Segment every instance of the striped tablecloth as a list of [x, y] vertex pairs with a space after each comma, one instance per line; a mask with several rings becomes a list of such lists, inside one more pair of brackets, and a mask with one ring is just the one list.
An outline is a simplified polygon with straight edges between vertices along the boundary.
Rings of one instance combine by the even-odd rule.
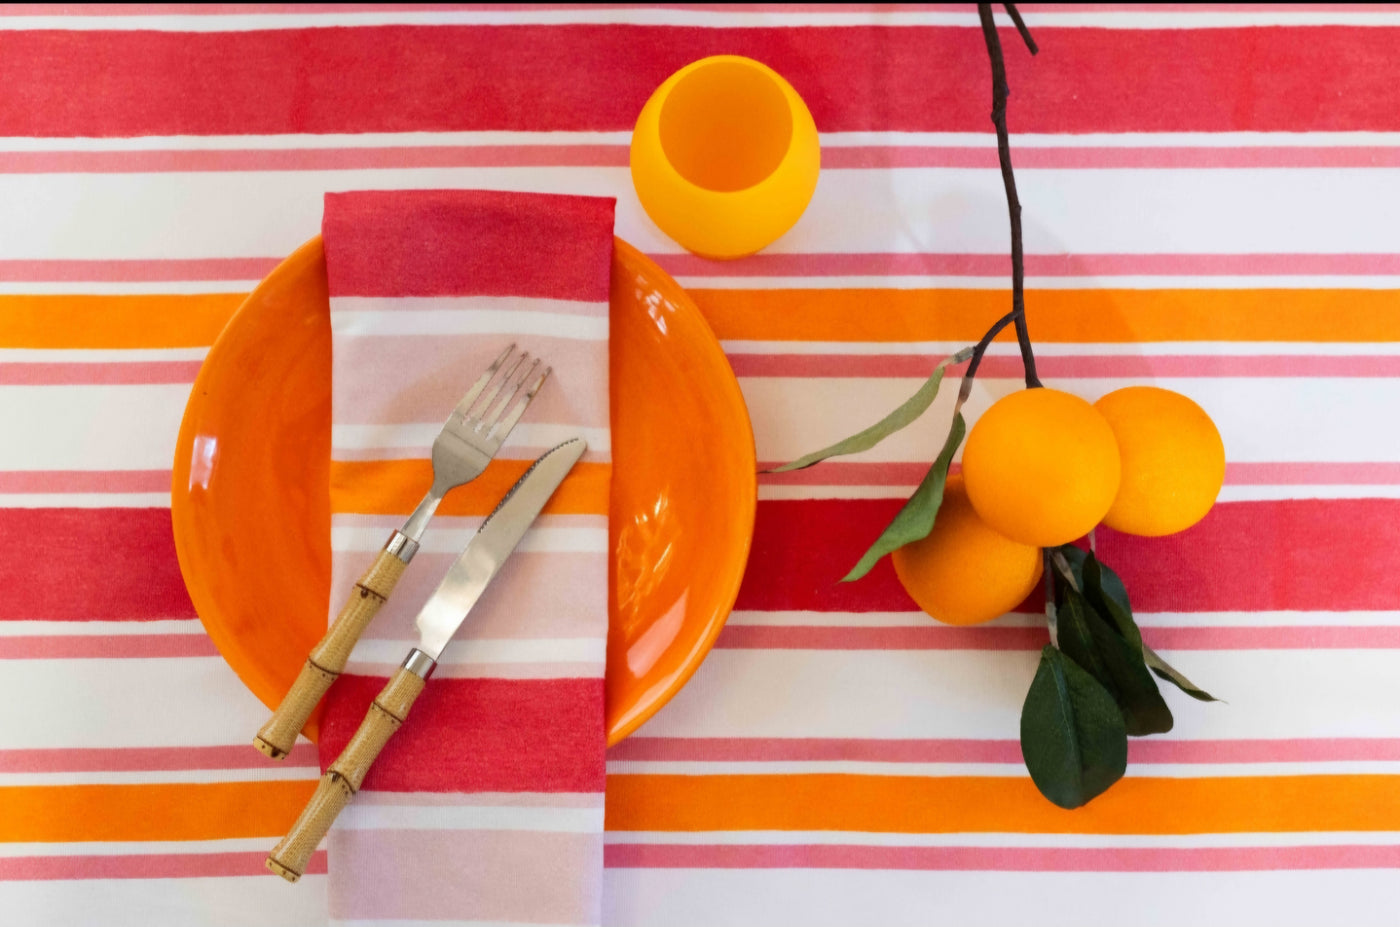
[[[1092, 398], [1126, 383], [1161, 383], [1197, 399], [1220, 423], [1231, 461], [1221, 504], [1190, 534], [1152, 541], [1102, 536], [1101, 553], [1132, 589], [1148, 643], [1229, 703], [1199, 706], [1168, 691], [1177, 729], [1132, 744], [1128, 778], [1084, 810], [1063, 813], [1038, 797], [1019, 760], [1017, 717], [1044, 635], [1040, 618], [1014, 615], [973, 630], [938, 627], [914, 610], [886, 565], [857, 585], [834, 584], [936, 452], [948, 407], [861, 458], [762, 482], [753, 559], [731, 623], [691, 685], [608, 760], [604, 922], [615, 927], [742, 924], [1393, 924], [1400, 836], [1400, 13], [1369, 6], [1024, 6], [1043, 53], [1033, 60], [1007, 30], [1012, 141], [1026, 223], [1029, 322], [1047, 382]], [[266, 713], [213, 652], [184, 592], [171, 544], [168, 481], [176, 428], [201, 357], [243, 295], [283, 256], [318, 230], [326, 190], [479, 187], [617, 196], [617, 233], [658, 258], [692, 293], [728, 350], [751, 410], [761, 460], [787, 459], [855, 430], [909, 394], [939, 355], [971, 341], [1009, 305], [1006, 216], [990, 121], [989, 66], [971, 6], [829, 7], [124, 7], [0, 8], [0, 818], [0, 918], [8, 925], [322, 925], [330, 918], [324, 867], [295, 887], [261, 873], [261, 856], [313, 787], [314, 750], [272, 768], [247, 745]], [[626, 169], [630, 125], [650, 90], [685, 62], [727, 51], [772, 64], [806, 97], [822, 133], [825, 173], [803, 221], [766, 254], [717, 265], [679, 252], [638, 208]], [[969, 412], [1018, 386], [1011, 344], [985, 364]]]

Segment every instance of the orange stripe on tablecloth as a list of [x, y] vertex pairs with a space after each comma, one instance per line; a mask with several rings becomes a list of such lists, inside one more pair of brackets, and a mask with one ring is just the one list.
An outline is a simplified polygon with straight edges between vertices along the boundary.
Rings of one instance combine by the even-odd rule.
[[[432, 482], [432, 467], [428, 460], [383, 460], [379, 461], [332, 461], [330, 467], [331, 510], [333, 514], [409, 515]], [[440, 515], [481, 516], [488, 515], [506, 491], [521, 477], [532, 461], [522, 460], [495, 460], [477, 480], [447, 495], [438, 511]], [[544, 508], [543, 514], [608, 514], [611, 464], [579, 462]]]
[[[1043, 289], [1027, 292], [1028, 315], [1033, 339], [1049, 342], [1242, 341], [1363, 342], [1400, 340], [1400, 298], [1394, 291], [1357, 289], [1093, 289], [1075, 290]], [[989, 325], [1009, 309], [1009, 294], [999, 289], [695, 289], [688, 290], [720, 339], [767, 341], [977, 341]], [[1014, 341], [1009, 329], [1002, 337]]]
[[0, 347], [46, 349], [118, 349], [204, 347], [211, 345], [247, 294], [212, 294], [94, 295], [0, 295]]
[[0, 787], [0, 842], [175, 841], [279, 836], [286, 831], [316, 788], [314, 779], [257, 782], [36, 786]]
[[609, 775], [606, 790], [606, 826], [609, 831], [686, 831], [781, 830], [928, 833], [962, 832], [1152, 834], [1311, 831], [1386, 831], [1400, 829], [1400, 776], [1372, 775], [1295, 776], [1249, 776], [1210, 778], [1126, 778], [1084, 808], [1066, 812], [1044, 800], [1027, 777], [931, 777], [819, 774], [815, 775]]

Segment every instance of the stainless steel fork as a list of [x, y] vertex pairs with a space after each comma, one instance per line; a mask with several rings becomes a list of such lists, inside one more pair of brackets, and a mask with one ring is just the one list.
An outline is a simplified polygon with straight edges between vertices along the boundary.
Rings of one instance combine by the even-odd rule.
[[287, 755], [312, 712], [343, 669], [360, 636], [387, 599], [417, 550], [426, 526], [448, 491], [478, 477], [487, 467], [553, 369], [540, 370], [541, 359], [529, 362], [529, 353], [516, 354], [516, 345], [510, 344], [462, 397], [432, 444], [433, 484], [401, 529], [394, 531], [369, 569], [360, 577], [351, 595], [319, 644], [311, 653], [293, 685], [255, 739], [254, 746], [269, 757], [280, 760]]

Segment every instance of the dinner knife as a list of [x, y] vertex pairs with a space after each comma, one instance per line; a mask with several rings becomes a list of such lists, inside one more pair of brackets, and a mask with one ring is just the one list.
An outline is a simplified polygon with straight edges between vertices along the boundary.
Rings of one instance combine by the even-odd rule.
[[460, 555], [416, 618], [419, 641], [370, 707], [360, 727], [328, 769], [295, 824], [267, 857], [265, 867], [291, 882], [297, 881], [336, 817], [358, 791], [371, 765], [407, 716], [445, 648], [551, 496], [587, 448], [583, 438], [573, 438], [553, 448], [540, 457], [508, 491]]

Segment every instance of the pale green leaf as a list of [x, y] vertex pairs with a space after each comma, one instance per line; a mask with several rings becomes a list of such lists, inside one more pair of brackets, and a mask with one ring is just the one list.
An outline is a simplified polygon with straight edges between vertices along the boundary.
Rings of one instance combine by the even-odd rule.
[[957, 412], [954, 416], [950, 431], [942, 450], [913, 494], [882, 533], [842, 581], [847, 582], [856, 580], [866, 575], [883, 556], [904, 545], [925, 538], [933, 527], [942, 499], [952, 459], [966, 432], [966, 425], [961, 413]]
[[912, 397], [878, 422], [856, 434], [828, 447], [764, 472], [776, 473], [804, 469], [833, 456], [847, 455], [869, 450], [890, 435], [906, 427], [920, 417], [930, 406], [936, 397], [947, 368], [966, 361], [971, 357], [972, 348], [966, 348], [940, 362], [926, 381]]

